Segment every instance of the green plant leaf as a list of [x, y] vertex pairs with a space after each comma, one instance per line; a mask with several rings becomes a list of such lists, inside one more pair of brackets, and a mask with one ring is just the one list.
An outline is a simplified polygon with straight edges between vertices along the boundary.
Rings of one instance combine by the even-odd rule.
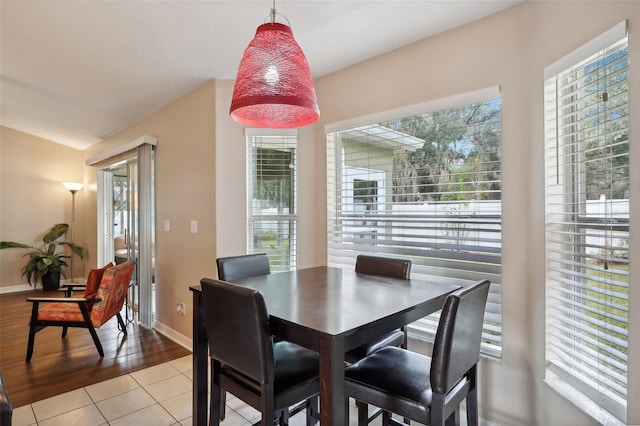
[[48, 244], [53, 242], [65, 234], [69, 227], [69, 225], [64, 223], [60, 223], [62, 224], [57, 224], [53, 226], [49, 232], [43, 237], [43, 242]]
[[86, 251], [84, 247], [75, 244], [70, 242], [60, 242], [59, 245], [63, 245], [67, 246], [71, 249], [72, 253], [78, 255], [82, 260], [86, 254]]
[[8, 241], [0, 241], [0, 249], [11, 248], [33, 248], [32, 246], [20, 243]]
[[78, 255], [82, 260], [86, 255], [86, 248], [73, 243], [64, 241], [57, 243], [55, 241], [67, 232], [69, 224], [61, 223], [53, 226], [43, 238], [44, 245], [40, 248], [20, 243], [5, 241], [0, 242], [0, 249], [9, 248], [28, 248], [32, 250], [23, 255], [29, 258], [22, 270], [22, 276], [27, 278], [30, 285], [37, 283], [41, 279], [43, 275], [52, 272], [60, 272], [63, 277], [67, 277], [63, 268], [68, 266], [65, 260], [72, 258], [64, 251], [56, 252], [57, 247], [60, 245], [69, 247], [73, 255]]

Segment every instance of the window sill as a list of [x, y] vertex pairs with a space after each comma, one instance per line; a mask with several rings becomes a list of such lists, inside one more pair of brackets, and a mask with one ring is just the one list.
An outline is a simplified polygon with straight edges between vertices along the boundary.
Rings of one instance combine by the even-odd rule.
[[564, 381], [559, 378], [555, 375], [547, 370], [547, 375], [552, 377], [547, 377], [544, 381], [548, 386], [573, 404], [583, 412], [602, 425], [607, 426], [623, 426], [626, 424], [600, 407], [592, 400]]

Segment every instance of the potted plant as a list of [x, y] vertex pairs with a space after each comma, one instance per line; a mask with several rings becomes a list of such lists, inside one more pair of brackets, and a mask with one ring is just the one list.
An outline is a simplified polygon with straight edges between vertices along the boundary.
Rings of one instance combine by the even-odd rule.
[[69, 228], [68, 224], [63, 223], [54, 225], [43, 238], [43, 244], [42, 249], [25, 244], [8, 241], [0, 241], [0, 249], [11, 248], [28, 248], [33, 250], [23, 256], [28, 256], [28, 260], [22, 270], [22, 276], [27, 278], [30, 285], [35, 284], [40, 279], [43, 286], [43, 290], [48, 291], [58, 290], [61, 275], [66, 278], [66, 275], [63, 269], [67, 264], [65, 260], [71, 257], [63, 251], [57, 251], [58, 246], [68, 246], [71, 250], [72, 254], [76, 254], [83, 260], [87, 250], [83, 247], [70, 242], [56, 242], [56, 240], [63, 236]]

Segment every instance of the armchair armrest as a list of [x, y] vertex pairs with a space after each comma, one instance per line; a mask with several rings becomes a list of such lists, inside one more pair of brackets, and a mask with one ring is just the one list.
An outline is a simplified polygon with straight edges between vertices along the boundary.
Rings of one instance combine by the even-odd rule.
[[78, 298], [62, 297], [30, 297], [25, 300], [32, 303], [37, 302], [45, 302], [68, 303], [96, 303], [102, 300], [101, 298], [95, 298], [91, 299], [76, 297]]
[[72, 296], [74, 291], [85, 291], [87, 286], [86, 284], [78, 283], [67, 283], [62, 285], [61, 285], [58, 291], [63, 292], [65, 293], [66, 297], [70, 297]]
[[64, 284], [60, 285], [59, 289], [62, 290], [69, 289], [67, 288], [76, 289], [84, 289], [86, 288], [86, 284], [80, 283], [71, 283], [67, 284]]

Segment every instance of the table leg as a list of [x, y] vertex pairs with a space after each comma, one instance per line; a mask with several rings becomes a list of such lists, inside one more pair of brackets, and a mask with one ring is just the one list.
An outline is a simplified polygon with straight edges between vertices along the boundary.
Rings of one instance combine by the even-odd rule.
[[197, 426], [206, 426], [208, 421], [207, 409], [208, 405], [207, 395], [208, 391], [208, 341], [206, 329], [206, 319], [201, 292], [193, 291], [193, 306], [192, 310], [193, 314], [192, 333], [192, 364], [193, 368], [192, 403], [192, 413], [193, 419], [192, 423]]
[[321, 425], [348, 425], [348, 415], [345, 411], [344, 372], [344, 342], [339, 339], [327, 339], [320, 341], [320, 407]]

